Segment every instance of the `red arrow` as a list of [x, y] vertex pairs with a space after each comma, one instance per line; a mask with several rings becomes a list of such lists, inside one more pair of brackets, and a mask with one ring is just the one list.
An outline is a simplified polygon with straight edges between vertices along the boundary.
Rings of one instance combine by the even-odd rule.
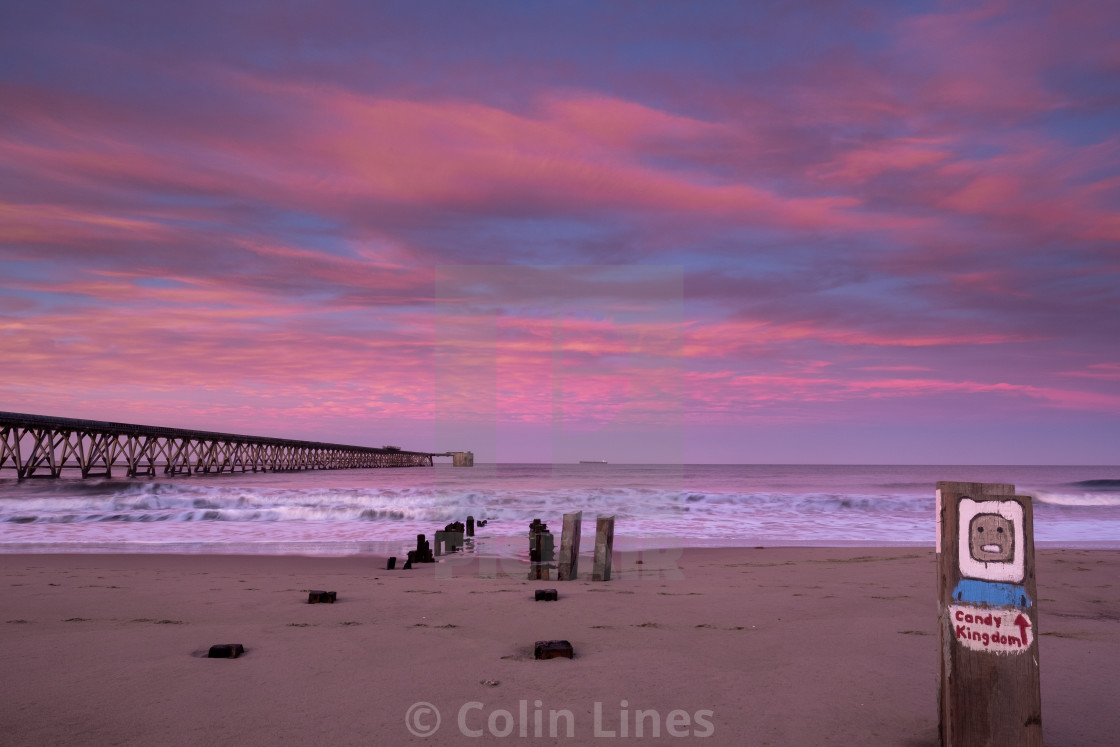
[[1021, 614], [1019, 614], [1013, 624], [1019, 627], [1021, 632], [1020, 635], [1024, 646], [1028, 646], [1027, 629], [1031, 627], [1030, 621]]

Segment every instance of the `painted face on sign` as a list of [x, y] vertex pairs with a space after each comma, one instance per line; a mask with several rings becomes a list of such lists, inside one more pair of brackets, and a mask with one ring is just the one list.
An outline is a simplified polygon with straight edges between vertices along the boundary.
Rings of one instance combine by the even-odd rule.
[[977, 561], [985, 563], [998, 562], [1010, 562], [1014, 557], [1014, 534], [1012, 522], [1004, 516], [993, 513], [982, 513], [974, 516], [971, 520], [969, 528], [969, 549], [971, 557]]
[[959, 503], [958, 563], [962, 577], [992, 582], [1021, 583], [1024, 578], [1025, 563], [1024, 508], [1016, 499], [977, 501], [964, 496]]

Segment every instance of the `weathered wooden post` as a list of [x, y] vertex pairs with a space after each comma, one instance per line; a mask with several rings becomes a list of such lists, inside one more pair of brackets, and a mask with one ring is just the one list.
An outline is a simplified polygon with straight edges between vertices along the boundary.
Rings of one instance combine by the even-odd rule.
[[942, 747], [1042, 745], [1041, 706], [1037, 622], [1037, 603], [1032, 504], [1029, 496], [1015, 496], [1012, 484], [938, 482], [936, 488], [938, 522], [936, 543], [938, 572], [940, 665], [939, 688], [939, 730]]
[[540, 541], [539, 536], [543, 530], [545, 525], [537, 518], [530, 523], [529, 530], [529, 542], [530, 564], [528, 579], [533, 580], [540, 578], [540, 573], [539, 569], [540, 563]]
[[614, 516], [598, 516], [596, 522], [596, 537], [592, 581], [609, 581], [611, 573], [614, 527]]
[[475, 520], [473, 516], [469, 515], [466, 521], [466, 537], [475, 537]]
[[415, 556], [411, 558], [412, 562], [427, 563], [435, 562], [433, 553], [429, 543], [424, 534], [417, 534], [417, 546], [415, 552]]
[[529, 580], [550, 580], [550, 564], [554, 559], [554, 537], [547, 529], [547, 525], [538, 519], [534, 519], [530, 526], [530, 563]]
[[582, 511], [564, 514], [563, 519], [562, 533], [557, 576], [560, 581], [577, 579], [578, 573], [578, 559], [582, 518]]
[[550, 571], [556, 567], [553, 564], [556, 558], [556, 553], [554, 541], [554, 535], [550, 532], [545, 532], [540, 535], [540, 553], [543, 571], [542, 579], [547, 580], [550, 578]]

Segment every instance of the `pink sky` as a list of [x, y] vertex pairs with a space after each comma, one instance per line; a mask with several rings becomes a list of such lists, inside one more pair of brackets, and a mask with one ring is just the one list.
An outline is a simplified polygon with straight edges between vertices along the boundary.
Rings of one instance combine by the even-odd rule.
[[817, 5], [680, 4], [366, 3], [290, 6], [259, 14], [237, 4], [13, 5], [0, 29], [0, 410], [431, 450], [473, 449], [482, 461], [1046, 463], [1118, 464], [1120, 448], [1120, 11], [1114, 2]]

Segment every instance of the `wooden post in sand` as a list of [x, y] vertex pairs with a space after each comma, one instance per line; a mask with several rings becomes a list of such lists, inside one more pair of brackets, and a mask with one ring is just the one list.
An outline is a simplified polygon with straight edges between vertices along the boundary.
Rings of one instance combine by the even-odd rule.
[[558, 580], [563, 581], [576, 579], [578, 575], [578, 562], [582, 517], [582, 511], [562, 515], [563, 521], [561, 543], [558, 565]]
[[610, 581], [613, 547], [614, 523], [615, 516], [598, 516], [596, 520], [596, 540], [594, 552], [594, 559], [592, 581]]
[[1014, 486], [1005, 484], [937, 482], [937, 564], [938, 568], [940, 668], [939, 685], [939, 730], [942, 747], [967, 747], [973, 745], [1007, 745], [1041, 747], [1042, 741], [1035, 563], [1031, 497], [1014, 495]]
[[555, 555], [553, 535], [547, 529], [547, 525], [536, 518], [530, 525], [530, 565], [529, 580], [549, 580], [551, 565]]

